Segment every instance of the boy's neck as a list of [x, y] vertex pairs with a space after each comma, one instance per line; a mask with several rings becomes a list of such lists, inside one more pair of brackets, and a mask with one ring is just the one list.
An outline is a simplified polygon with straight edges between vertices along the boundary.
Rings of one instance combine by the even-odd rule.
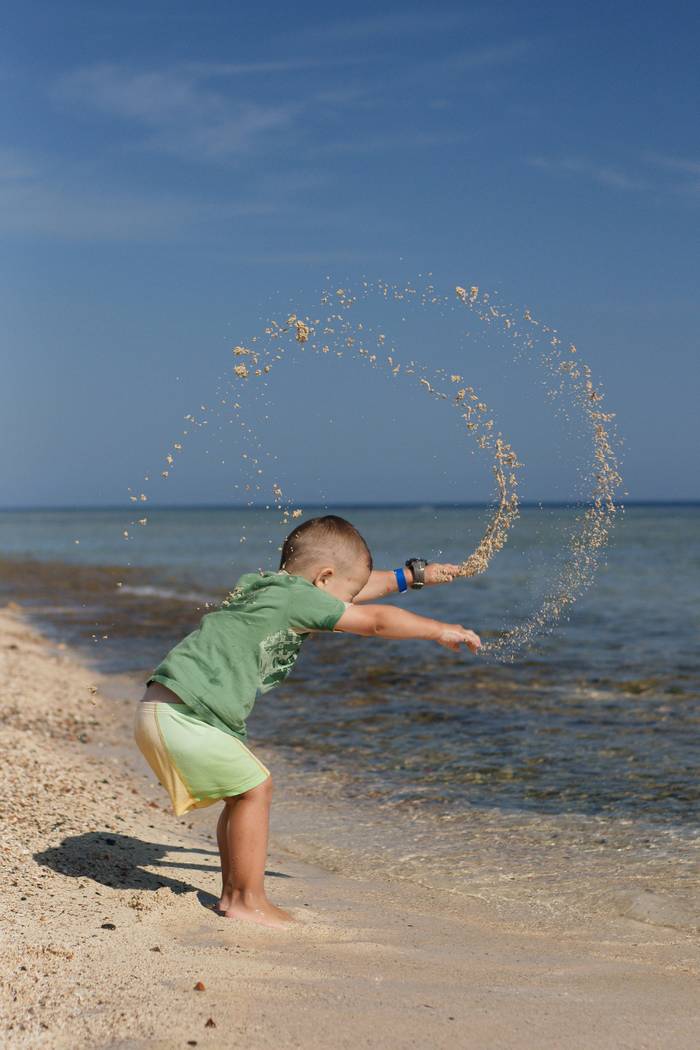
[[285, 569], [276, 570], [278, 575], [283, 573], [292, 576], [296, 576], [296, 577], [305, 579], [313, 585], [314, 581], [308, 577], [301, 573], [291, 573]]

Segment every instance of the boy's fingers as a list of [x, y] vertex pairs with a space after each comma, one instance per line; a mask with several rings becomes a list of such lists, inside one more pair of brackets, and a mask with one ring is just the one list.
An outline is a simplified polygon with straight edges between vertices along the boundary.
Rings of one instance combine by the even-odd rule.
[[426, 578], [438, 583], [443, 582], [451, 582], [454, 577], [459, 573], [460, 566], [448, 563], [431, 563], [426, 569]]

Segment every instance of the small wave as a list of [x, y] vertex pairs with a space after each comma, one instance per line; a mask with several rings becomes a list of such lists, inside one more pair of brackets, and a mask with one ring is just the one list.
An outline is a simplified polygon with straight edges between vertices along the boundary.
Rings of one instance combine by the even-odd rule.
[[190, 591], [182, 592], [167, 588], [162, 588], [149, 585], [131, 585], [125, 584], [117, 588], [119, 593], [147, 597], [160, 598], [185, 602], [196, 602], [200, 604], [216, 605], [220, 604], [220, 600], [214, 596]]
[[696, 933], [700, 932], [700, 912], [697, 907], [665, 895], [647, 889], [640, 892], [635, 892], [618, 896], [614, 901], [616, 911], [622, 916], [639, 922]]

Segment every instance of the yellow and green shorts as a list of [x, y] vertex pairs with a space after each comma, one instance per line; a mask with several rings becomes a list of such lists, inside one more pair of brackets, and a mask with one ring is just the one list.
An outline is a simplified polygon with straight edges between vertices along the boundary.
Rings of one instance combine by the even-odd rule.
[[269, 771], [241, 740], [200, 720], [182, 704], [142, 700], [137, 703], [133, 726], [136, 743], [161, 784], [169, 794], [175, 815], [180, 816], [191, 809], [205, 807], [225, 798], [238, 795], [259, 785], [267, 779]]

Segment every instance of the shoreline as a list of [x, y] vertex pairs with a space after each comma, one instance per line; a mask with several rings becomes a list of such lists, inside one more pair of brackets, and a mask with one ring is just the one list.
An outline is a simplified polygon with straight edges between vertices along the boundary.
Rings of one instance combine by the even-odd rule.
[[372, 868], [382, 849], [363, 855], [338, 842], [333, 830], [355, 812], [354, 842], [362, 835], [362, 807], [343, 798], [342, 784], [325, 799], [303, 794], [303, 779], [279, 756], [270, 759], [278, 769], [267, 889], [272, 899], [305, 921], [282, 933], [218, 918], [207, 908], [217, 891], [218, 856], [212, 834], [218, 806], [174, 818], [167, 799], [129, 737], [138, 682], [126, 675], [108, 675], [86, 666], [68, 646], [44, 637], [12, 603], [0, 612], [0, 657], [4, 668], [0, 736], [9, 761], [0, 770], [3, 784], [2, 1015], [13, 1047], [74, 1050], [78, 1047], [163, 1050], [183, 1046], [231, 1047], [241, 1037], [252, 1048], [387, 1046], [546, 1048], [668, 1047], [689, 1050], [697, 1045], [698, 938], [694, 932], [664, 924], [664, 913], [644, 917], [598, 914], [586, 924], [566, 910], [554, 922], [540, 921], [511, 890], [508, 878], [466, 895]]

